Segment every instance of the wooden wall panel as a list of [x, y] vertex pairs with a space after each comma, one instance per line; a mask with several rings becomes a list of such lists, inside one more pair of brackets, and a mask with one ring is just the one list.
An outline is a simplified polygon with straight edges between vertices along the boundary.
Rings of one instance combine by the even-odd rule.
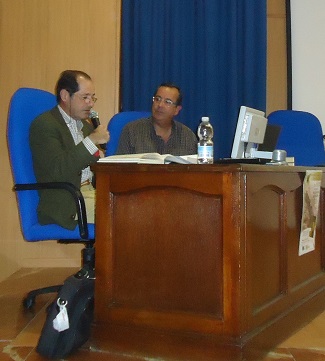
[[272, 111], [282, 109], [287, 109], [287, 69], [286, 26], [286, 0], [267, 0], [267, 19], [268, 23], [267, 40], [267, 104], [266, 115], [270, 114]]
[[90, 74], [95, 82], [98, 99], [96, 106], [102, 123], [106, 124], [112, 115], [117, 112], [119, 100], [119, 59], [120, 37], [120, 0], [0, 0], [0, 113], [1, 117], [0, 128], [1, 140], [0, 144], [1, 172], [0, 193], [2, 205], [0, 209], [0, 262], [1, 266], [0, 281], [21, 267], [48, 266], [78, 266], [80, 262], [80, 246], [68, 245], [58, 245], [54, 242], [38, 242], [34, 244], [24, 242], [20, 230], [15, 195], [11, 190], [13, 184], [8, 157], [6, 134], [8, 105], [13, 92], [20, 87], [35, 87], [53, 92], [56, 81], [61, 71], [71, 68], [83, 70]]
[[[99, 100], [96, 104], [102, 123], [106, 124], [109, 118], [118, 111], [119, 95], [119, 78], [120, 16], [121, 0], [0, 0], [0, 111], [1, 119], [0, 126], [1, 142], [0, 162], [1, 170], [0, 195], [3, 206], [0, 209], [0, 225], [1, 229], [0, 248], [1, 280], [22, 266], [76, 265], [79, 261], [79, 246], [59, 246], [54, 242], [31, 244], [23, 241], [20, 230], [15, 195], [11, 190], [13, 185], [8, 157], [6, 138], [7, 114], [10, 97], [16, 89], [23, 86], [36, 87], [52, 91], [59, 74], [63, 70], [69, 68], [79, 68], [89, 73], [94, 79]], [[268, 0], [268, 8], [269, 32], [267, 113], [285, 106], [286, 95], [283, 91], [284, 50], [283, 35], [285, 21], [284, 10], [285, 0]]]

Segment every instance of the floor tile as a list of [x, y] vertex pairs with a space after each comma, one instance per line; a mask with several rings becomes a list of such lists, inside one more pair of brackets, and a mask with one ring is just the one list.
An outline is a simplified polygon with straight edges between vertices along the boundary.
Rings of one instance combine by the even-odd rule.
[[46, 318], [46, 309], [50, 302], [47, 302], [44, 306], [35, 316], [29, 323], [17, 336], [10, 344], [14, 347], [34, 347], [36, 346], [42, 329]]
[[22, 361], [28, 359], [29, 356], [33, 350], [33, 347], [20, 347], [16, 348], [11, 346], [10, 344], [4, 345], [0, 344], [1, 350], [0, 357], [0, 361], [13, 361], [11, 360], [18, 361]]
[[295, 361], [293, 356], [290, 351], [286, 349], [282, 349], [278, 348], [278, 349], [273, 350], [266, 355], [261, 361]]
[[325, 350], [304, 349], [303, 349], [290, 349], [290, 351], [294, 357], [294, 361], [325, 361]]
[[295, 333], [281, 344], [279, 347], [292, 348], [325, 348], [325, 311], [309, 323], [304, 327]]
[[[78, 270], [74, 268], [59, 269], [23, 269], [13, 275], [6, 280], [0, 283], [0, 361], [49, 361], [37, 353], [35, 349], [46, 317], [46, 307], [53, 299], [55, 295], [42, 295], [38, 297], [34, 308], [27, 312], [22, 305], [22, 300], [25, 294], [33, 288], [60, 283], [66, 278]], [[252, 361], [325, 361], [325, 311], [311, 322], [279, 345], [262, 359], [257, 359]], [[91, 340], [78, 351], [64, 360], [69, 361], [137, 361], [136, 356], [132, 357], [110, 351], [105, 352], [95, 347], [95, 343]], [[145, 361], [142, 356], [141, 361]]]

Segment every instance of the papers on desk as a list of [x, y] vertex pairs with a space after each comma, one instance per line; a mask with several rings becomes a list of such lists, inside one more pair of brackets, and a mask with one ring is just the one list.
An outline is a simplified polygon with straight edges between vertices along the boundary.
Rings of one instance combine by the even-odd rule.
[[162, 155], [158, 153], [139, 153], [141, 154], [136, 154], [116, 155], [104, 157], [99, 159], [98, 162], [103, 163], [122, 163], [157, 164], [176, 163], [181, 164], [197, 164], [197, 154], [192, 155], [176, 156], [170, 154], [166, 154]]
[[315, 250], [315, 244], [316, 228], [319, 205], [320, 193], [321, 182], [322, 176], [322, 171], [318, 170], [307, 170], [306, 173], [303, 185], [303, 205], [301, 225], [301, 230], [299, 244], [299, 256]]

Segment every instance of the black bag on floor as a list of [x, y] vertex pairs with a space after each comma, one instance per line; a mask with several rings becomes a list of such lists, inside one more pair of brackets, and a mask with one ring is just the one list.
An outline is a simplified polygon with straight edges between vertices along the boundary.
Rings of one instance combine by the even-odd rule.
[[[41, 355], [48, 358], [63, 358], [67, 356], [84, 344], [90, 336], [91, 324], [93, 320], [94, 300], [94, 283], [95, 283], [93, 271], [89, 272], [84, 268], [76, 274], [71, 276], [66, 279], [55, 300], [49, 307], [48, 314], [40, 336], [36, 350]], [[61, 328], [69, 327], [62, 331]]]

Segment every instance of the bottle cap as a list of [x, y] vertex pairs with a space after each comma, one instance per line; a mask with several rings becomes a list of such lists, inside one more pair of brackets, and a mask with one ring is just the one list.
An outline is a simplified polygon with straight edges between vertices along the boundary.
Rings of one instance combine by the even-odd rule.
[[201, 118], [202, 122], [209, 122], [209, 117], [203, 117]]

